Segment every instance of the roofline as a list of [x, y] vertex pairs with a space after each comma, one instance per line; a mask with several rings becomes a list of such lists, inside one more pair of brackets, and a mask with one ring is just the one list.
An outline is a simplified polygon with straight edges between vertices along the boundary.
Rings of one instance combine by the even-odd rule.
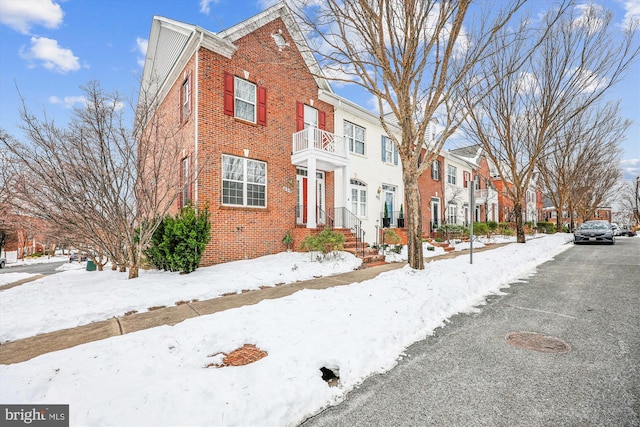
[[295, 21], [290, 10], [285, 2], [281, 1], [261, 12], [217, 34], [221, 38], [229, 41], [232, 43], [248, 34], [257, 28], [261, 27], [277, 18], [281, 18], [292, 38], [305, 62], [315, 79], [320, 89], [333, 93], [333, 89], [326, 78], [311, 50], [304, 35]]

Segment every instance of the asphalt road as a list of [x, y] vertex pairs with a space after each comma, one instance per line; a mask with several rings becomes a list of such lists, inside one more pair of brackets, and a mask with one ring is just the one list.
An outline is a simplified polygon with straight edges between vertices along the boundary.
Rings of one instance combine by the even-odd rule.
[[[574, 246], [540, 267], [535, 275], [506, 289], [507, 295], [491, 297], [479, 313], [455, 316], [447, 326], [437, 330], [435, 335], [413, 345], [406, 350], [407, 356], [392, 371], [369, 378], [338, 406], [329, 408], [305, 422], [303, 426], [633, 426], [640, 426], [640, 237], [618, 239], [614, 246]], [[567, 353], [549, 353], [511, 346], [506, 339], [507, 334], [522, 331], [535, 332], [562, 340], [571, 346]]]
[[0, 269], [0, 274], [9, 273], [20, 273], [41, 274], [45, 275], [52, 274], [56, 273], [55, 269], [69, 261], [64, 262], [44, 263], [25, 265], [21, 266], [17, 265]]

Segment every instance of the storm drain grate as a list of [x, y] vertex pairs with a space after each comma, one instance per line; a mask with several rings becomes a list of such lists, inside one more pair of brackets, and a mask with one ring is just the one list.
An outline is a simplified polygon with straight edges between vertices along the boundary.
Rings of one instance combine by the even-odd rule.
[[571, 349], [568, 343], [558, 338], [543, 335], [539, 333], [531, 332], [514, 332], [507, 335], [506, 338], [507, 343], [515, 347], [548, 353], [554, 353], [559, 354], [568, 353]]

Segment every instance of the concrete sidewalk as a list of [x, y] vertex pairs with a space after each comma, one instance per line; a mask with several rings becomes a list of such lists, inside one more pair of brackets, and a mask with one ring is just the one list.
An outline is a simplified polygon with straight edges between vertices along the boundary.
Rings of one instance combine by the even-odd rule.
[[[194, 301], [174, 306], [160, 308], [146, 312], [122, 316], [77, 327], [52, 332], [18, 340], [0, 343], [0, 364], [9, 364], [22, 362], [43, 354], [68, 348], [82, 344], [163, 325], [174, 325], [192, 317], [207, 315], [226, 310], [254, 304], [267, 299], [275, 299], [290, 295], [302, 289], [322, 289], [364, 281], [375, 277], [383, 272], [403, 268], [406, 264], [405, 262], [380, 265], [336, 275], [324, 277], [256, 290], [246, 291], [240, 294], [229, 295], [203, 301]], [[425, 259], [427, 262], [470, 254], [466, 251], [453, 252]], [[474, 253], [498, 247], [505, 244], [496, 244], [475, 249]]]

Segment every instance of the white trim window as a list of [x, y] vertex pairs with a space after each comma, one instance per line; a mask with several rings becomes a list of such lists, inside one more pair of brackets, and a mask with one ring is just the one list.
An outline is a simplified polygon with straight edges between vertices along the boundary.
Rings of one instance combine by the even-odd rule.
[[386, 137], [384, 137], [384, 161], [387, 163], [392, 164], [393, 162], [394, 151], [393, 148], [393, 142], [390, 138]]
[[182, 122], [186, 121], [190, 114], [191, 98], [191, 94], [190, 79], [188, 78], [184, 80], [182, 85], [181, 102], [182, 100], [181, 113], [181, 120]]
[[363, 182], [359, 180], [355, 179], [350, 179], [351, 189], [351, 204], [352, 212], [357, 216], [362, 217], [366, 217], [367, 207], [367, 185]]
[[234, 100], [235, 108], [235, 117], [239, 118], [239, 119], [254, 123], [256, 122], [256, 92], [257, 88], [255, 84], [241, 78], [235, 77], [235, 90], [234, 92], [235, 96]]
[[344, 120], [344, 137], [348, 140], [349, 144], [349, 151], [355, 153], [359, 154], [364, 155], [365, 151], [365, 128], [349, 122]]
[[266, 178], [267, 166], [265, 162], [227, 155], [223, 155], [222, 182], [222, 201], [223, 205], [254, 207], [266, 207]]
[[457, 204], [451, 203], [449, 203], [447, 207], [447, 223], [450, 224], [456, 224], [457, 222]]
[[440, 180], [440, 161], [436, 159], [434, 159], [431, 166], [431, 178], [434, 180]]
[[447, 180], [448, 184], [456, 185], [456, 181], [457, 169], [456, 167], [451, 165], [447, 165]]

